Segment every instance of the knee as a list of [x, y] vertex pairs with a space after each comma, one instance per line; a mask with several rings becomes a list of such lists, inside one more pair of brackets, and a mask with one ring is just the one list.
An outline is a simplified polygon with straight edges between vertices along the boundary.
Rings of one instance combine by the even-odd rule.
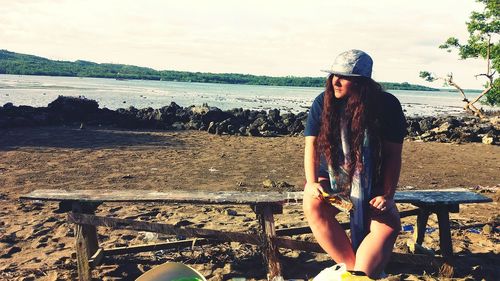
[[320, 216], [321, 212], [321, 207], [322, 203], [320, 199], [314, 198], [304, 198], [303, 201], [303, 209], [305, 217], [309, 220], [310, 220], [319, 216]]
[[322, 200], [318, 198], [303, 198], [303, 208], [304, 214], [306, 218], [309, 222], [313, 221], [317, 221], [321, 219], [326, 217], [331, 218], [338, 214], [339, 211], [335, 208], [329, 205]]

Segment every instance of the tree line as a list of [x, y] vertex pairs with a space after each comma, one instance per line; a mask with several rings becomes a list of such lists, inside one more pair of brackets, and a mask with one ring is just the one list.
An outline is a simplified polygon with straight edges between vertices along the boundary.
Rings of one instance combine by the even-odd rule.
[[[296, 77], [292, 76], [282, 77], [260, 76], [256, 75], [229, 73], [208, 73], [164, 70], [160, 71], [151, 68], [120, 64], [101, 63], [79, 60], [73, 62], [67, 61], [57, 61], [37, 56], [17, 53], [4, 50], [0, 50], [0, 74], [31, 75], [56, 76], [83, 77], [108, 78], [119, 79], [136, 79], [169, 81], [190, 82], [215, 83], [256, 85], [283, 86], [314, 87], [323, 87], [325, 82], [325, 77]], [[439, 89], [406, 83], [401, 83], [381, 82], [385, 89], [429, 91], [437, 91]]]

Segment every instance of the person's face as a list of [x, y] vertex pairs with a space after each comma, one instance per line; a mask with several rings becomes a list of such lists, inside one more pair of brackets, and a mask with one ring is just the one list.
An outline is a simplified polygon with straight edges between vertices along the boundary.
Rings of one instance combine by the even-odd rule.
[[337, 99], [341, 99], [349, 95], [352, 95], [356, 89], [355, 90], [354, 83], [354, 78], [345, 76], [337, 75], [333, 75], [332, 80], [332, 85], [334, 90], [334, 94]]

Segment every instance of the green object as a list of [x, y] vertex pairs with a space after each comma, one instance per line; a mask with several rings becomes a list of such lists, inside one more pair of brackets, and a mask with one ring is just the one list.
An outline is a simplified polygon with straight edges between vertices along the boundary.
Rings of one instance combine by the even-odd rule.
[[168, 262], [161, 265], [157, 266], [146, 272], [142, 275], [137, 278], [136, 281], [207, 281], [199, 272], [187, 265], [180, 263]]

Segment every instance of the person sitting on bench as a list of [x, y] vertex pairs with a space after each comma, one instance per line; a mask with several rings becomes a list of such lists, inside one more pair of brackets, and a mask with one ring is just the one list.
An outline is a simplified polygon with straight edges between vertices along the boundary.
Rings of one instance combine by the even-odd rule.
[[[314, 101], [310, 110], [305, 131], [305, 147], [304, 160], [306, 180], [303, 202], [304, 212], [316, 240], [335, 262], [346, 264], [348, 270], [362, 271], [372, 278], [379, 277], [390, 257], [394, 243], [400, 230], [400, 217], [393, 199], [401, 168], [402, 141], [406, 133], [406, 121], [399, 101], [392, 95], [382, 90], [381, 85], [371, 79], [373, 61], [369, 55], [360, 50], [349, 50], [338, 56], [328, 73], [325, 90]], [[350, 212], [351, 226], [351, 242], [335, 217], [339, 213], [339, 209], [329, 204], [325, 198], [332, 194], [352, 200], [353, 208]]]

